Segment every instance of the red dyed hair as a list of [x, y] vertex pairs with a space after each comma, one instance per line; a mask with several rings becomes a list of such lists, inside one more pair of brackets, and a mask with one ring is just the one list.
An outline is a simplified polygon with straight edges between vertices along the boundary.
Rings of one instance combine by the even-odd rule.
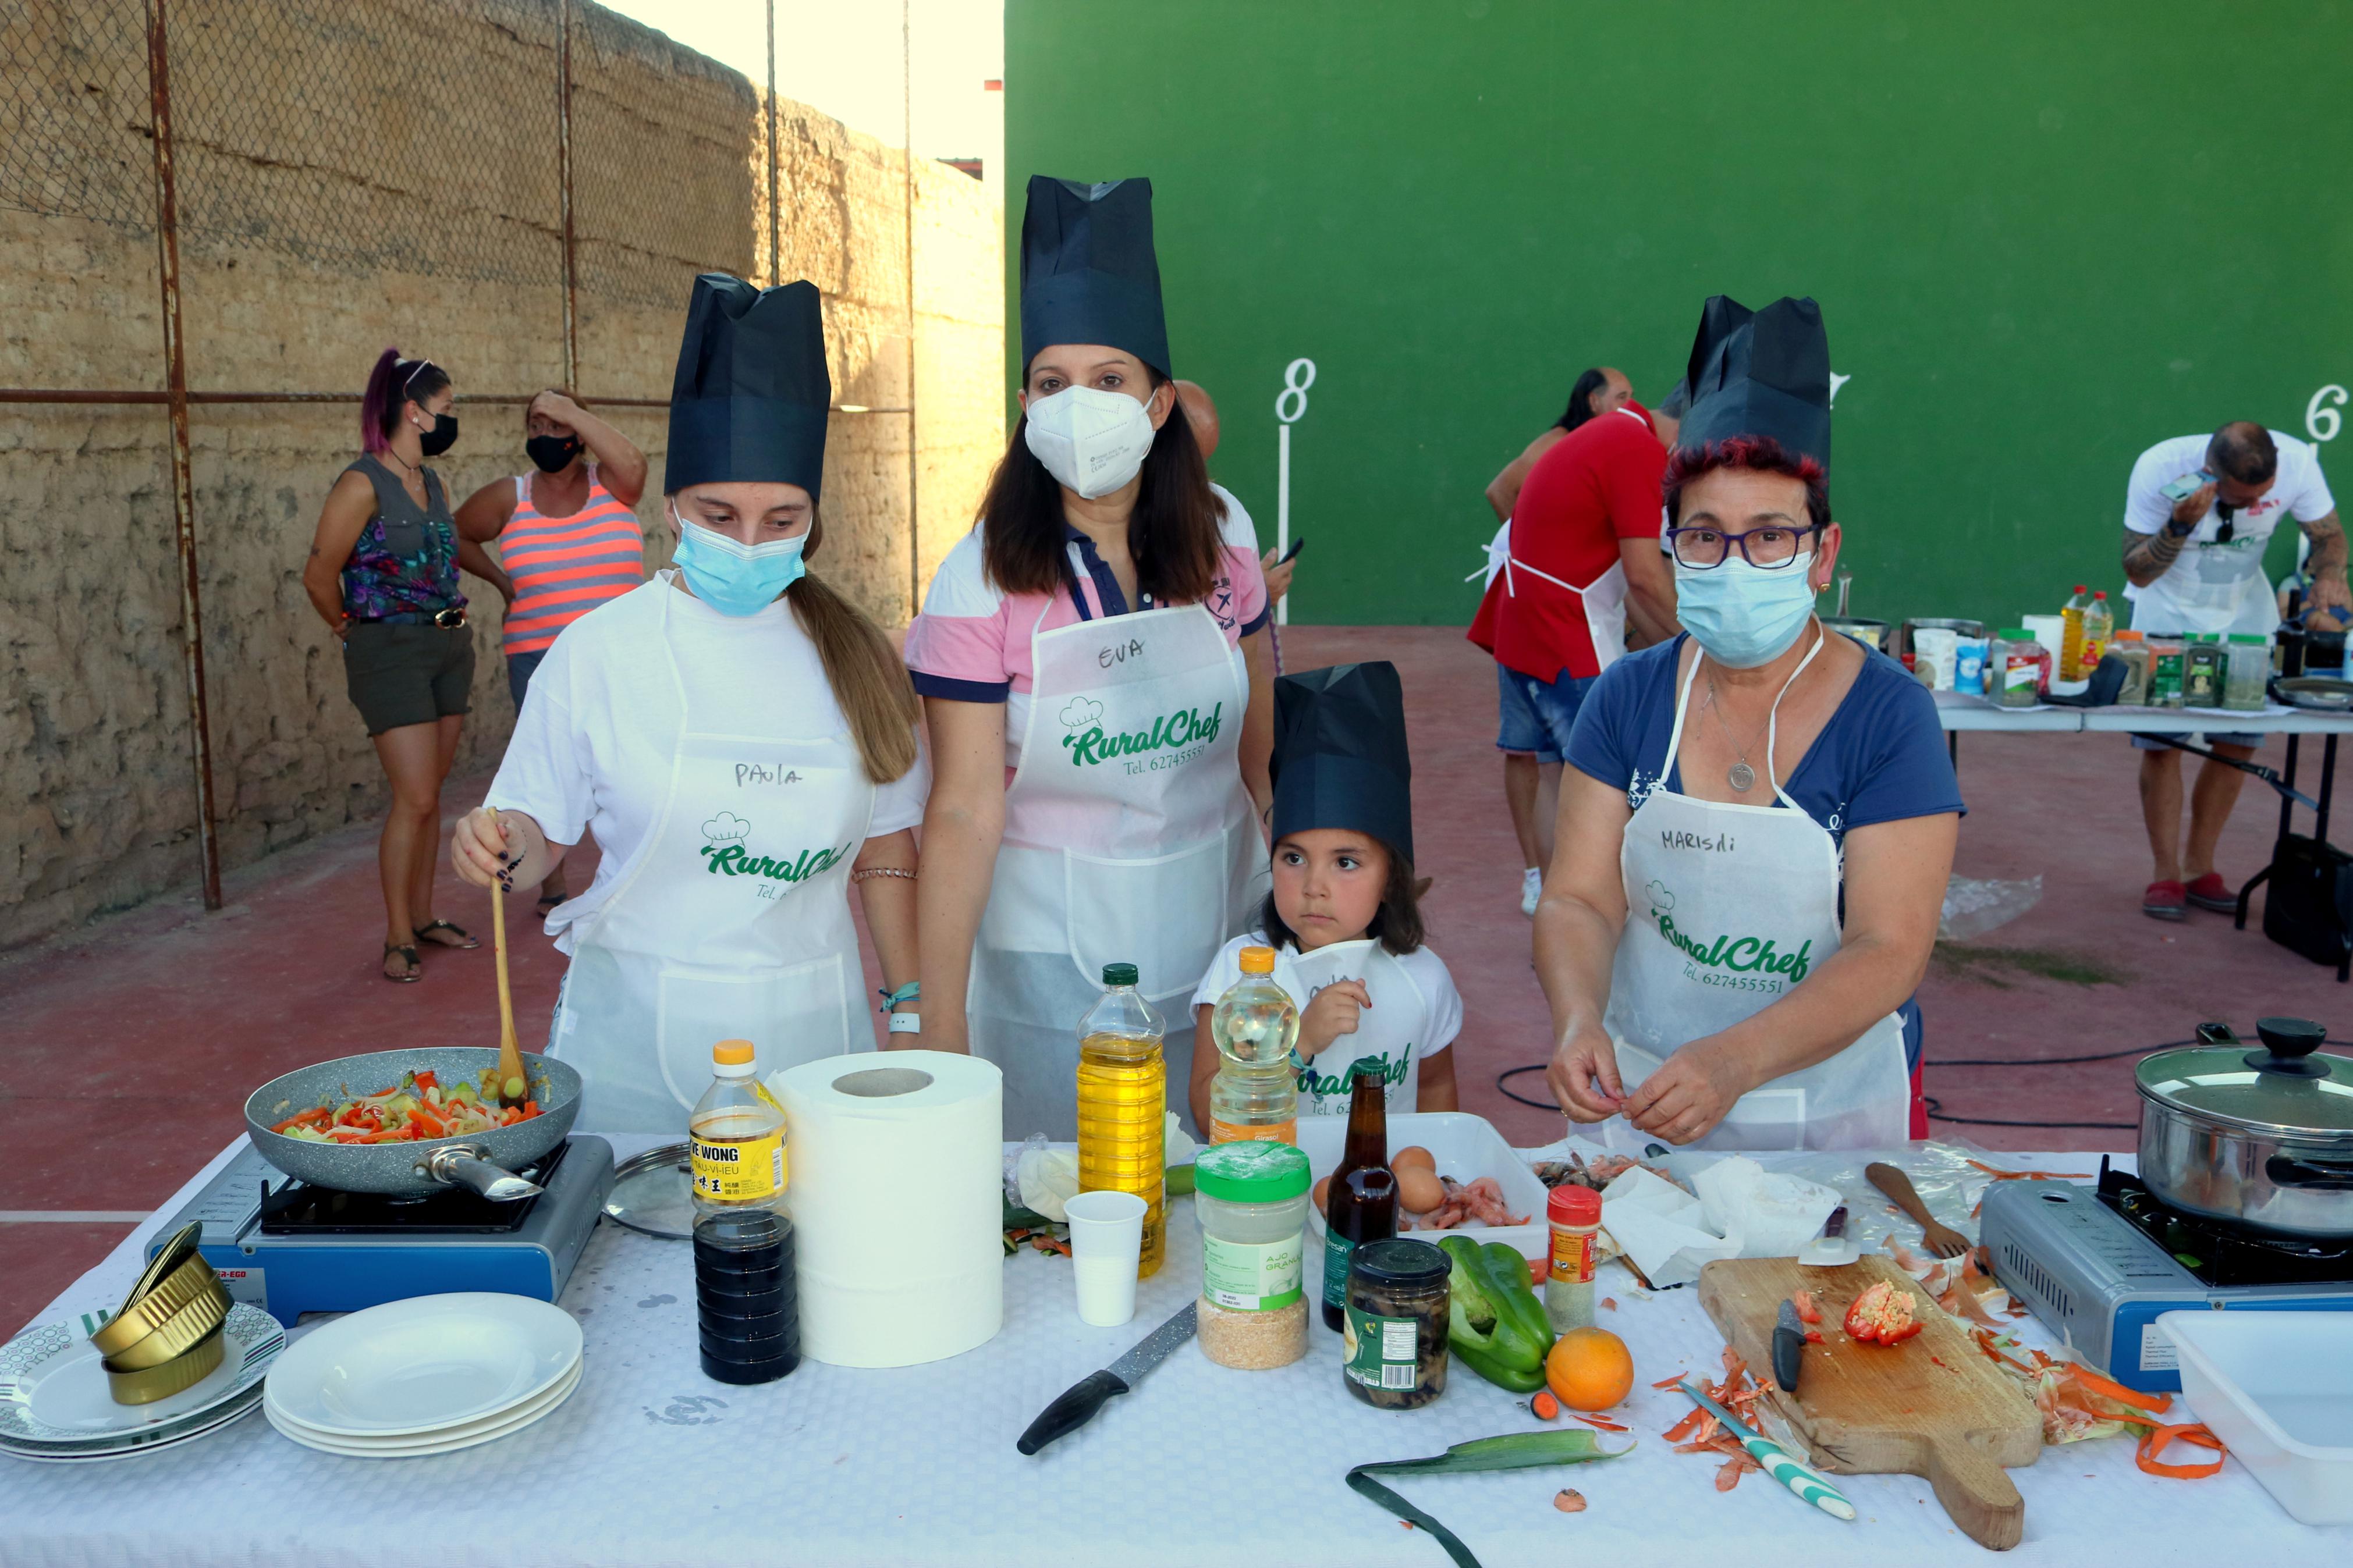
[[1771, 437], [1742, 436], [1708, 443], [1699, 447], [1676, 447], [1671, 454], [1661, 482], [1669, 526], [1679, 526], [1682, 491], [1689, 482], [1710, 471], [1731, 468], [1778, 474], [1800, 480], [1805, 486], [1810, 521], [1817, 530], [1828, 526], [1831, 520], [1826, 469], [1813, 458], [1791, 452]]

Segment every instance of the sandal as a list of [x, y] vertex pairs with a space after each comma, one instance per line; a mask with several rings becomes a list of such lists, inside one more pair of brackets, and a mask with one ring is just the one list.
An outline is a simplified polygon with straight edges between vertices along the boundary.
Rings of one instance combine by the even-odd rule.
[[416, 945], [384, 944], [383, 956], [387, 959], [396, 954], [404, 958], [408, 967], [406, 973], [395, 975], [386, 968], [383, 977], [387, 981], [399, 984], [416, 983], [421, 979], [421, 961]]
[[571, 896], [567, 891], [549, 892], [543, 885], [536, 901], [536, 912], [544, 917], [564, 902], [568, 901]]
[[415, 934], [420, 939], [436, 931], [448, 931], [462, 940], [455, 942], [436, 942], [435, 945], [459, 950], [477, 949], [480, 943], [462, 928], [448, 921], [437, 919], [416, 928]]

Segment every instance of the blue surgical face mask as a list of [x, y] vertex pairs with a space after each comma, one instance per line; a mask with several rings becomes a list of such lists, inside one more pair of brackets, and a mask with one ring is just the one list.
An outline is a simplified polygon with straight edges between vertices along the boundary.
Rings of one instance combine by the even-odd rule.
[[806, 535], [747, 546], [710, 528], [680, 518], [680, 541], [674, 558], [693, 595], [725, 615], [746, 617], [766, 607], [804, 575]]
[[1728, 668], [1753, 668], [1768, 663], [1793, 646], [1813, 612], [1815, 593], [1810, 582], [1810, 552], [1777, 569], [1760, 569], [1735, 554], [1714, 568], [1695, 570], [1676, 563], [1677, 617], [1709, 657]]

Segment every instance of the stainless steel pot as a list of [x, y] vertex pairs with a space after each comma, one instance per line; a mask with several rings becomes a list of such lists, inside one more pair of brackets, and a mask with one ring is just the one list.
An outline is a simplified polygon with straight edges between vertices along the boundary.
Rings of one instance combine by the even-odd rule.
[[2327, 1031], [2311, 1021], [2275, 1017], [2257, 1020], [2264, 1049], [2250, 1051], [2223, 1025], [2200, 1026], [2200, 1046], [2157, 1053], [2137, 1065], [2135, 1080], [2142, 1103], [2138, 1144], [2139, 1176], [2157, 1197], [2180, 1210], [2283, 1237], [2353, 1238], [2353, 1058], [2317, 1051]]

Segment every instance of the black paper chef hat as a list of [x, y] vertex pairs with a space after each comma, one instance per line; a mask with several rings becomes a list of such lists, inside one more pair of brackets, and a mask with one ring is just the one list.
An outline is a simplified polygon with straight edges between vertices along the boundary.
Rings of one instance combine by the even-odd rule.
[[1286, 833], [1316, 828], [1345, 828], [1372, 835], [1410, 861], [1413, 852], [1410, 770], [1400, 678], [1393, 663], [1371, 660], [1279, 676], [1274, 684], [1276, 740], [1271, 763], [1273, 786], [1272, 831], [1278, 839]]
[[1055, 343], [1106, 344], [1133, 353], [1165, 376], [1172, 374], [1154, 239], [1150, 181], [1140, 177], [1089, 184], [1033, 174], [1029, 183], [1021, 243], [1020, 309], [1024, 374], [1040, 350]]
[[741, 481], [795, 483], [818, 498], [831, 390], [826, 356], [819, 292], [808, 280], [760, 289], [730, 274], [702, 273], [694, 282], [673, 382], [664, 484], [667, 494], [697, 483]]
[[1815, 458], [1827, 471], [1831, 456], [1830, 357], [1820, 308], [1812, 299], [1781, 298], [1757, 313], [1721, 294], [1707, 300], [1687, 368], [1691, 406], [1681, 421], [1676, 446], [1689, 450], [1737, 436], [1769, 437], [1791, 452]]

